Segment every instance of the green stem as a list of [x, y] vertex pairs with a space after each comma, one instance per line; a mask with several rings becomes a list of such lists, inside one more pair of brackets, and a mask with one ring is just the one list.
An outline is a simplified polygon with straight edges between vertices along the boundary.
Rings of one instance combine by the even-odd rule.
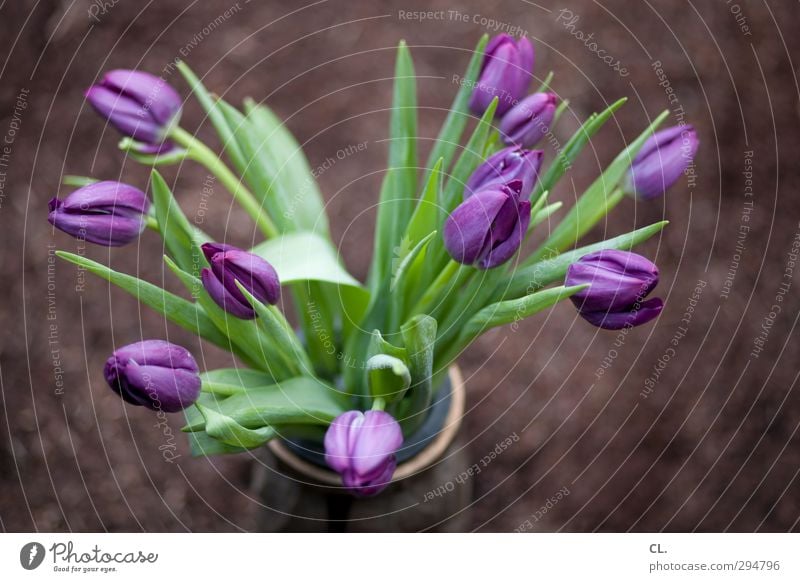
[[279, 235], [279, 231], [262, 206], [254, 196], [212, 150], [201, 141], [185, 130], [179, 127], [175, 127], [169, 136], [187, 150], [187, 157], [199, 163], [215, 175], [236, 200], [253, 219], [267, 238], [273, 238]]
[[[584, 235], [617, 206], [625, 196], [624, 191], [618, 186], [605, 198], [605, 203], [598, 208], [582, 209], [581, 204], [586, 198], [581, 197], [565, 218], [559, 224], [547, 240], [533, 253], [522, 262], [520, 266], [527, 267], [537, 262], [551, 258], [564, 252], [577, 244]], [[590, 215], [587, 219], [580, 216], [581, 211]], [[570, 226], [567, 230], [563, 228], [569, 221]]]
[[160, 232], [159, 224], [155, 216], [149, 215], [146, 218], [146, 227], [156, 232]]
[[372, 406], [372, 410], [384, 411], [382, 410], [384, 410], [386, 406], [386, 402], [384, 398], [379, 397], [374, 399]]
[[[294, 331], [282, 312], [274, 305], [265, 305], [279, 324], [280, 328], [276, 330], [275, 337], [276, 342], [286, 358], [289, 365], [300, 374], [313, 377], [314, 373], [314, 367], [307, 353], [301, 344]], [[290, 347], [292, 357], [282, 348]]]
[[409, 318], [427, 312], [439, 296], [441, 292], [460, 269], [466, 269], [467, 267], [458, 263], [451, 258], [414, 307], [409, 314]]

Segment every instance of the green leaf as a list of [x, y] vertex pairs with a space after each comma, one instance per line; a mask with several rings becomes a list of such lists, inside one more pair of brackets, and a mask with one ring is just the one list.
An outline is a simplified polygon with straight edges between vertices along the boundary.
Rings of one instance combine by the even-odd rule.
[[229, 125], [220, 107], [217, 99], [210, 94], [199, 79], [184, 62], [180, 62], [176, 65], [186, 81], [216, 130], [225, 152], [236, 168], [245, 167], [244, 157]]
[[537, 89], [534, 93], [539, 93], [544, 92], [548, 90], [552, 81], [554, 77], [554, 72], [550, 71]]
[[164, 260], [170, 269], [181, 281], [187, 289], [196, 299], [219, 331], [229, 338], [229, 344], [225, 347], [240, 356], [249, 365], [269, 373], [276, 379], [282, 379], [288, 377], [288, 370], [277, 352], [277, 348], [270, 338], [261, 332], [254, 320], [243, 320], [228, 314], [217, 305], [205, 290], [200, 279], [184, 271], [173, 261], [165, 255]]
[[440, 202], [441, 207], [440, 218], [445, 214], [450, 212], [461, 202], [465, 185], [471, 175], [484, 160], [483, 156], [487, 142], [493, 129], [493, 120], [498, 101], [496, 96], [487, 108], [474, 130], [468, 142], [455, 165], [444, 188]]
[[274, 378], [270, 375], [260, 371], [247, 368], [225, 368], [208, 371], [200, 374], [202, 385], [202, 391], [221, 396], [228, 396], [245, 391], [251, 388], [268, 386], [275, 383]]
[[344, 269], [332, 244], [315, 232], [297, 232], [283, 235], [277, 238], [261, 243], [250, 251], [267, 260], [276, 270], [282, 284], [300, 281], [319, 281], [362, 288], [361, 284]]
[[62, 180], [62, 183], [67, 186], [76, 187], [83, 187], [97, 182], [99, 181], [95, 178], [85, 176], [73, 175], [65, 175]]
[[256, 322], [265, 334], [272, 339], [288, 369], [298, 375], [313, 375], [314, 368], [306, 352], [286, 320], [276, 307], [272, 305], [265, 305], [252, 295], [240, 282], [236, 281], [237, 287], [248, 301], [258, 316]]
[[[248, 388], [246, 392], [236, 394], [222, 400], [206, 402], [203, 406], [231, 419], [243, 427], [253, 429], [284, 424], [304, 424], [327, 425], [337, 416], [347, 410], [347, 402], [337, 390], [319, 380], [305, 376], [286, 380], [270, 386]], [[206, 421], [202, 414], [189, 411], [186, 425], [183, 430], [188, 432], [205, 430]]]
[[269, 162], [269, 172], [272, 183], [270, 190], [276, 194], [287, 199], [285, 214], [278, 222], [288, 221], [292, 223], [292, 228], [287, 230], [309, 230], [328, 236], [329, 228], [323, 198], [306, 157], [300, 145], [285, 125], [269, 108], [250, 99], [245, 99], [246, 119], [251, 122], [250, 129], [261, 142], [262, 157]]
[[373, 398], [382, 398], [387, 404], [401, 399], [410, 386], [411, 382], [411, 376], [408, 368], [403, 360], [386, 354], [376, 354], [369, 359], [366, 364], [370, 393]]
[[617, 188], [638, 152], [644, 143], [669, 114], [669, 111], [664, 111], [637, 139], [621, 152], [597, 180], [590, 186], [548, 238], [526, 263], [531, 263], [549, 255], [561, 252], [573, 245], [601, 219], [621, 198], [624, 194]]
[[204, 431], [187, 433], [191, 453], [193, 457], [212, 456], [227, 454], [232, 454], [244, 452], [249, 449], [226, 444], [210, 436]]
[[249, 119], [237, 109], [223, 100], [219, 100], [218, 105], [225, 118], [242, 155], [241, 165], [235, 164], [236, 169], [248, 184], [259, 203], [267, 212], [281, 232], [287, 232], [298, 230], [297, 226], [290, 218], [290, 194], [280, 190], [280, 184], [273, 179], [277, 170], [267, 152], [265, 139]]
[[[490, 104], [479, 121], [461, 155], [455, 165], [440, 196], [437, 223], [443, 224], [447, 216], [461, 202], [465, 185], [470, 176], [484, 159], [484, 153], [486, 145], [493, 128], [493, 120], [498, 101], [496, 96]], [[425, 285], [429, 282], [440, 272], [448, 257], [441, 237], [437, 237], [429, 247], [420, 284]]]
[[393, 345], [383, 338], [383, 337], [379, 329], [373, 330], [369, 348], [369, 355], [372, 356], [379, 354], [387, 354], [403, 361], [407, 361], [407, 349]]
[[461, 80], [459, 89], [453, 101], [448, 114], [430, 153], [426, 167], [431, 168], [434, 163], [441, 159], [443, 160], [443, 168], [449, 168], [459, 144], [461, 136], [468, 121], [472, 117], [468, 105], [479, 74], [484, 57], [485, 49], [489, 39], [488, 35], [484, 34], [476, 45], [465, 73]]
[[414, 248], [409, 251], [402, 259], [397, 267], [392, 279], [390, 287], [390, 291], [394, 291], [400, 285], [405, 282], [405, 276], [408, 270], [411, 265], [425, 248], [430, 241], [438, 232], [433, 231], [419, 241]]
[[400, 404], [402, 413], [399, 419], [405, 434], [409, 434], [415, 430], [424, 419], [432, 398], [432, 382], [434, 353], [437, 331], [437, 321], [433, 318], [424, 314], [413, 317], [401, 327], [402, 336], [406, 347], [412, 383], [404, 399]]
[[388, 306], [387, 328], [392, 332], [396, 331], [397, 326], [405, 310], [406, 300], [409, 295], [407, 291], [411, 284], [410, 274], [414, 270], [415, 276], [419, 273], [424, 257], [424, 252], [430, 242], [437, 234], [435, 230], [425, 237], [412, 249], [400, 261], [392, 278], [389, 290], [392, 300]]
[[588, 285], [577, 285], [579, 286], [566, 287], [562, 286], [537, 292], [517, 299], [507, 300], [487, 306], [480, 311], [469, 320], [461, 335], [465, 338], [472, 338], [476, 337], [488, 329], [521, 320], [550, 307], [560, 301], [567, 298], [585, 288]]
[[[331, 350], [331, 345], [325, 345], [320, 336], [324, 331], [329, 340], [333, 335], [328, 320], [338, 314], [344, 337], [348, 338], [363, 319], [370, 301], [370, 293], [344, 269], [331, 243], [317, 234], [310, 232], [288, 233], [258, 245], [251, 251], [270, 262], [276, 270], [282, 283], [304, 283], [293, 287], [295, 304], [300, 316], [309, 351], [316, 364], [335, 365], [336, 350]], [[313, 321], [309, 312], [312, 308], [318, 317]]]
[[160, 174], [154, 170], [151, 175], [151, 180], [155, 215], [159, 225], [159, 229], [170, 255], [181, 269], [196, 275], [207, 264], [200, 249], [200, 245], [210, 240], [205, 234], [191, 225], [177, 203], [170, 189]]
[[370, 291], [374, 294], [384, 283], [391, 260], [393, 250], [400, 242], [414, 208], [414, 197], [417, 187], [417, 158], [416, 145], [417, 123], [416, 80], [413, 63], [406, 43], [401, 40], [397, 52], [393, 99], [390, 126], [390, 135], [388, 169], [383, 181], [377, 213], [373, 255], [368, 284]]
[[214, 344], [227, 349], [230, 341], [218, 330], [200, 305], [191, 302], [148, 282], [129, 275], [117, 272], [101, 264], [81, 256], [62, 251], [56, 251], [57, 256], [74, 264], [104, 279], [126, 291], [139, 301], [165, 316], [169, 320], [189, 331], [197, 334]]
[[627, 98], [621, 98], [599, 114], [592, 114], [589, 118], [573, 135], [559, 152], [545, 173], [540, 179], [531, 197], [534, 204], [545, 191], [550, 191], [567, 170], [571, 168], [578, 156], [589, 141], [620, 107], [626, 103]]
[[262, 445], [276, 435], [276, 430], [268, 425], [257, 429], [247, 429], [230, 417], [220, 413], [211, 408], [207, 408], [199, 404], [194, 404], [205, 419], [205, 431], [208, 436], [230, 446], [247, 449], [254, 448]]
[[556, 126], [560, 118], [569, 106], [570, 102], [568, 99], [564, 99], [559, 105], [556, 109], [553, 117], [553, 121], [551, 123], [551, 129]]
[[563, 202], [557, 201], [544, 207], [531, 217], [529, 232], [538, 225], [545, 221], [563, 206]]
[[438, 225], [438, 202], [442, 186], [443, 175], [441, 171], [443, 163], [443, 158], [439, 158], [429, 173], [428, 178], [406, 230], [406, 238], [414, 245], [430, 233], [436, 230]]

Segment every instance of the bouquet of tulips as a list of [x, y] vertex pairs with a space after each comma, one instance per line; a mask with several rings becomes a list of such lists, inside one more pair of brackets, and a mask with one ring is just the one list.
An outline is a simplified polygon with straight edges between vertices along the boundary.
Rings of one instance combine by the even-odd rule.
[[[220, 155], [179, 125], [183, 98], [161, 78], [139, 71], [113, 70], [85, 93], [89, 104], [124, 136], [119, 147], [134, 160], [153, 167], [148, 193], [130, 184], [73, 177], [67, 182], [80, 188], [49, 204], [49, 221], [56, 229], [98, 245], [121, 246], [135, 241], [147, 227], [163, 238], [166, 266], [186, 288], [186, 298], [73, 253], [59, 252], [59, 256], [118, 286], [177, 325], [234, 354], [242, 366], [201, 372], [193, 356], [183, 347], [155, 338], [116, 349], [106, 362], [104, 374], [109, 385], [126, 403], [186, 416], [185, 430], [194, 455], [233, 453], [259, 447], [275, 437], [319, 443], [328, 466], [340, 474], [343, 486], [357, 496], [375, 495], [390, 483], [400, 451], [426, 418], [453, 360], [484, 331], [526, 318], [569, 298], [586, 322], [608, 330], [642, 325], [661, 313], [662, 300], [648, 297], [659, 281], [657, 266], [629, 249], [660, 232], [665, 221], [583, 247], [578, 241], [628, 194], [645, 200], [659, 195], [689, 169], [699, 141], [689, 125], [657, 131], [666, 111], [627, 146], [566, 213], [547, 196], [590, 140], [625, 102], [625, 98], [590, 116], [567, 142], [547, 154], [534, 146], [550, 137], [568, 103], [549, 91], [552, 73], [529, 96], [535, 53], [530, 41], [503, 35], [479, 41], [426, 163], [419, 161], [415, 75], [409, 48], [401, 42], [397, 51], [387, 170], [380, 191], [371, 268], [365, 284], [348, 274], [330, 238], [323, 200], [302, 149], [274, 113], [263, 104], [247, 99], [241, 110], [209, 92], [184, 62], [177, 67], [219, 136]], [[185, 216], [156, 167], [186, 162], [197, 162], [215, 176], [252, 219], [265, 240], [246, 250], [212, 239]], [[562, 214], [559, 223], [532, 252], [523, 250], [526, 238], [543, 223]], [[288, 323], [281, 298], [291, 296], [295, 325]]]

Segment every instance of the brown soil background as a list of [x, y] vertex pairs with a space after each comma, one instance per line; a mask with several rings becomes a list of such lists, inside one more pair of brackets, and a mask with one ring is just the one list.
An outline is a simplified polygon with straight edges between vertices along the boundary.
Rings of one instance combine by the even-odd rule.
[[[352, 144], [367, 144], [320, 175], [335, 236], [350, 271], [363, 279], [369, 262], [375, 203], [385, 157], [394, 45], [403, 37], [411, 44], [419, 79], [420, 126], [426, 137], [434, 136], [473, 45], [486, 27], [472, 20], [475, 14], [525, 29], [537, 47], [537, 78], [555, 70], [554, 89], [572, 105], [557, 133], [565, 141], [580, 119], [625, 94], [631, 101], [597, 137], [554, 196], [569, 202], [649, 119], [670, 105], [651, 64], [660, 59], [686, 116], [702, 137], [695, 187], [680, 183], [663, 199], [644, 204], [626, 200], [590, 237], [619, 234], [666, 216], [672, 225], [640, 250], [660, 265], [666, 309], [657, 324], [636, 329], [617, 347], [615, 333], [599, 332], [578, 319], [569, 303], [510, 328], [488, 333], [461, 358], [470, 397], [463, 430], [474, 462], [512, 433], [521, 438], [474, 479], [475, 495], [467, 529], [511, 532], [565, 486], [571, 492], [531, 526], [536, 531], [797, 531], [800, 514], [800, 400], [798, 392], [798, 270], [785, 277], [789, 252], [800, 227], [797, 57], [800, 19], [796, 1], [742, 3], [739, 23], [732, 2], [641, 2], [572, 0], [563, 4], [511, 1], [322, 1], [308, 8], [301, 2], [190, 1], [150, 2], [117, 1], [102, 14], [87, 1], [1, 2], [0, 134], [12, 138], [0, 209], [3, 308], [0, 312], [3, 414], [0, 423], [0, 528], [7, 531], [226, 531], [253, 528], [258, 506], [244, 494], [252, 463], [246, 456], [193, 460], [181, 441], [177, 464], [163, 462], [164, 435], [149, 412], [124, 406], [103, 384], [101, 366], [113, 346], [146, 337], [167, 337], [201, 354], [196, 340], [94, 278], [78, 293], [74, 268], [56, 264], [55, 321], [48, 321], [48, 245], [74, 251], [77, 242], [51, 230], [45, 219], [47, 199], [70, 189], [58, 186], [64, 173], [84, 174], [145, 184], [146, 172], [115, 151], [117, 136], [86, 108], [81, 94], [103, 71], [119, 66], [158, 72], [193, 42], [186, 59], [212, 89], [239, 103], [246, 95], [265, 100], [290, 125], [315, 166]], [[147, 233], [138, 245], [122, 249], [86, 248], [86, 255], [155, 282], [162, 280], [159, 239]], [[246, 244], [253, 227], [219, 187], [209, 201], [210, 232]], [[677, 330], [698, 279], [706, 282], [689, 327], [649, 398], [639, 394]], [[190, 165], [166, 170], [188, 215], [198, 212], [204, 170]], [[581, 17], [576, 25], [629, 70], [629, 77], [618, 76], [556, 19], [563, 8]], [[791, 282], [759, 358], [751, 357], [752, 346], [783, 282]], [[722, 293], [742, 223], [750, 227], [728, 299]], [[468, 18], [421, 22], [405, 19], [400, 11], [457, 10]], [[754, 205], [750, 222], [743, 223], [746, 151], [752, 151]], [[59, 348], [64, 375], [63, 395], [56, 390], [51, 348]], [[193, 101], [186, 106], [184, 126], [197, 130], [203, 117]], [[27, 94], [18, 132], [10, 134], [18, 94]], [[225, 355], [204, 346], [205, 366], [225, 365]], [[601, 379], [594, 374], [612, 349], [616, 357]], [[233, 13], [206, 35], [202, 30], [230, 8]], [[170, 79], [185, 96], [187, 87], [175, 75]], [[211, 140], [210, 127], [202, 126], [199, 134]]]

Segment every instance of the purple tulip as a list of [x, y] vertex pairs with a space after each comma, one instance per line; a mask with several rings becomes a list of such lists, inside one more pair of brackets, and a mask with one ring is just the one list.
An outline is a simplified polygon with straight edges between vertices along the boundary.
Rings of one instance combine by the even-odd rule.
[[50, 199], [48, 221], [55, 227], [79, 239], [106, 246], [120, 246], [130, 243], [140, 235], [146, 224], [146, 216], [151, 204], [143, 192], [132, 186], [112, 181], [103, 181], [87, 185], [73, 192], [63, 200], [56, 198]]
[[523, 198], [529, 197], [537, 180], [542, 163], [543, 152], [539, 150], [528, 150], [517, 147], [510, 147], [502, 150], [489, 157], [470, 177], [466, 184], [466, 194], [470, 196], [481, 190], [501, 187], [514, 180], [522, 180], [521, 194]]
[[494, 97], [498, 97], [496, 116], [501, 117], [524, 95], [530, 82], [534, 63], [534, 49], [528, 38], [522, 37], [517, 41], [508, 34], [502, 34], [493, 38], [487, 46], [480, 73], [469, 103], [470, 108], [476, 115], [483, 115]]
[[202, 269], [201, 276], [204, 287], [211, 297], [223, 310], [241, 319], [252, 319], [257, 316], [247, 299], [236, 285], [236, 280], [250, 293], [262, 303], [275, 304], [280, 300], [280, 282], [276, 271], [268, 262], [259, 256], [226, 244], [206, 243], [201, 248], [211, 267]]
[[469, 197], [453, 211], [446, 221], [444, 228], [444, 244], [452, 259], [463, 264], [473, 265], [482, 269], [490, 269], [503, 263], [512, 257], [522, 243], [530, 221], [531, 203], [521, 197], [522, 180], [514, 180], [502, 187], [483, 190]]
[[401, 428], [394, 418], [386, 412], [375, 410], [364, 412], [353, 410], [344, 413], [335, 418], [326, 432], [324, 440], [326, 462], [330, 467], [341, 475], [343, 484], [355, 495], [363, 497], [377, 494], [389, 484], [397, 464], [395, 454], [402, 444], [403, 440]]
[[658, 285], [659, 275], [657, 266], [644, 257], [631, 252], [615, 250], [604, 250], [585, 255], [568, 268], [565, 285], [570, 286], [588, 284], [589, 286], [571, 297], [581, 316], [593, 325], [606, 329], [613, 330], [645, 324], [659, 315], [663, 308], [663, 303], [660, 298], [644, 299]]
[[128, 403], [170, 413], [178, 412], [191, 405], [198, 399], [201, 387], [198, 365], [189, 351], [182, 347], [163, 340], [146, 340], [123, 347], [115, 351], [107, 361], [104, 368], [104, 376], [110, 387]]
[[525, 147], [532, 147], [540, 141], [550, 130], [557, 106], [557, 98], [555, 93], [535, 93], [527, 97], [514, 106], [502, 120], [498, 127], [504, 142], [509, 145], [514, 144]]
[[625, 183], [625, 191], [642, 199], [649, 199], [659, 196], [675, 183], [691, 164], [699, 146], [699, 140], [693, 126], [676, 126], [657, 132], [645, 142], [628, 172]]
[[164, 79], [144, 72], [131, 70], [114, 70], [105, 74], [100, 83], [94, 85], [87, 90], [85, 96], [94, 109], [120, 132], [140, 142], [153, 145], [159, 145], [164, 141], [171, 127], [178, 122], [181, 111], [182, 98]]

